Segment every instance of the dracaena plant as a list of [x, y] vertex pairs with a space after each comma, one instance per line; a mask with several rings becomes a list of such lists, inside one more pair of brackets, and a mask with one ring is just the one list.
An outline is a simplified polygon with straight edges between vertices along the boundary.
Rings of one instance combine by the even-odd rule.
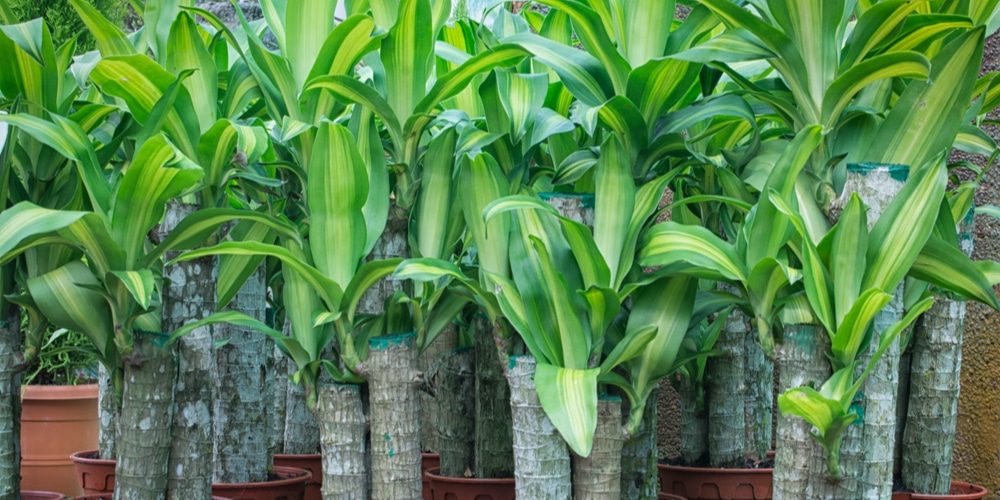
[[[977, 28], [993, 15], [986, 2], [930, 4], [900, 0], [880, 2], [833, 1], [813, 4], [780, 0], [756, 0], [745, 2], [706, 0], [699, 2], [726, 24], [726, 31], [707, 42], [674, 56], [680, 59], [707, 63], [726, 74], [747, 93], [749, 99], [767, 106], [794, 133], [814, 124], [823, 126], [826, 133], [797, 188], [802, 202], [800, 209], [814, 242], [820, 240], [830, 225], [823, 214], [844, 185], [844, 162], [872, 161], [921, 167], [950, 146], [976, 147], [983, 135], [966, 125], [974, 116], [965, 116], [973, 96], [984, 93], [993, 79], [984, 79], [978, 86], [975, 77], [978, 67], [977, 40], [983, 36], [983, 28]], [[739, 63], [764, 60], [777, 75], [740, 72]]]
[[[943, 220], [940, 227], [955, 226], [954, 217], [944, 197], [945, 177], [943, 164], [921, 170], [888, 205], [870, 231], [864, 205], [857, 195], [852, 195], [839, 221], [819, 245], [813, 245], [807, 236], [804, 223], [796, 211], [772, 191], [768, 196], [784, 217], [788, 217], [799, 235], [791, 243], [802, 263], [802, 283], [806, 301], [798, 301], [798, 308], [805, 307], [807, 314], [796, 314], [800, 322], [817, 324], [826, 331], [830, 341], [830, 358], [833, 374], [819, 390], [809, 387], [795, 388], [778, 397], [783, 412], [802, 417], [817, 429], [815, 435], [826, 451], [828, 471], [833, 478], [840, 475], [839, 450], [842, 436], [848, 425], [859, 417], [851, 408], [855, 395], [880, 358], [902, 331], [931, 306], [933, 298], [928, 297], [911, 305], [903, 318], [876, 335], [870, 326], [875, 317], [891, 300], [891, 293], [907, 274], [965, 298], [983, 302], [997, 308], [998, 301], [984, 272], [955, 246], [946, 244], [941, 232], [936, 233], [937, 220]], [[868, 343], [877, 343], [876, 353], [858, 375], [857, 369], [859, 351]]]

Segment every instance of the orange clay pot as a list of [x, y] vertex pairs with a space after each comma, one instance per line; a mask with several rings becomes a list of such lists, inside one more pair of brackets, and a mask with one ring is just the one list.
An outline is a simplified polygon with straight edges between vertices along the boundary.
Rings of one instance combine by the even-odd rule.
[[46, 490], [59, 492], [71, 496], [83, 493], [78, 484], [74, 466], [69, 456], [74, 452], [97, 447], [99, 430], [98, 411], [98, 385], [58, 386], [35, 386], [29, 385], [22, 388], [21, 436], [22, 460], [20, 469], [22, 490]]

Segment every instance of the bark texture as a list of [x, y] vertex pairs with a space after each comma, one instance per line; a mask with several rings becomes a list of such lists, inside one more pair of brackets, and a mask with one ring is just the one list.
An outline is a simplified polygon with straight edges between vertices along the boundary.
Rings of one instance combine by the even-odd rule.
[[103, 364], [100, 364], [98, 377], [99, 391], [99, 456], [103, 459], [110, 459], [116, 457], [116, 436], [117, 432], [116, 421], [119, 409], [116, 399], [114, 387], [111, 374], [107, 371]]
[[[806, 385], [819, 386], [831, 376], [831, 368], [825, 354], [829, 348], [829, 337], [821, 328], [810, 325], [786, 325], [782, 342], [776, 346], [776, 361], [779, 365], [778, 393], [783, 393], [789, 389]], [[773, 479], [773, 499], [778, 500], [798, 500], [804, 498], [809, 484], [810, 457], [818, 453], [822, 454], [822, 448], [810, 435], [812, 427], [800, 417], [780, 414], [777, 421], [777, 446]], [[819, 471], [826, 471], [825, 462]], [[845, 494], [845, 499], [854, 497]]]
[[[20, 458], [21, 367], [22, 363], [21, 348], [20, 320], [16, 310], [0, 322], [0, 500], [16, 500], [20, 498], [19, 478]], [[7, 314], [12, 311], [2, 311]]]
[[[171, 448], [170, 454], [167, 498], [173, 500], [201, 499], [210, 497], [211, 491], [213, 455], [209, 452], [212, 448], [212, 369], [214, 364], [212, 326], [204, 326], [194, 330], [177, 342], [178, 373], [174, 397]], [[205, 257], [191, 261], [179, 262], [164, 268], [165, 283], [162, 304], [162, 328], [167, 332], [172, 332], [185, 324], [205, 318], [215, 312], [216, 304], [217, 260], [213, 257]], [[161, 241], [166, 238], [183, 218], [197, 210], [198, 206], [171, 202], [167, 208], [164, 220], [159, 229]], [[177, 256], [178, 252], [171, 252], [165, 256], [168, 261]]]
[[[898, 337], [876, 364], [863, 384], [852, 406], [860, 415], [859, 420], [846, 431], [841, 451], [843, 472], [845, 476], [858, 478], [858, 496], [867, 499], [890, 500], [892, 489], [893, 457], [896, 426], [896, 401], [899, 379], [900, 348]], [[908, 171], [906, 167], [896, 166], [850, 165], [842, 199], [848, 198], [851, 193], [857, 193], [868, 207], [868, 223], [870, 230], [894, 197], [903, 187]], [[890, 326], [901, 319], [903, 314], [902, 289], [901, 283], [893, 293], [893, 299], [874, 319], [873, 341], [856, 357], [859, 364], [854, 376], [859, 377], [877, 350], [879, 336]]]
[[163, 347], [168, 337], [160, 334], [137, 333], [134, 337], [134, 351], [124, 362], [124, 387], [121, 414], [118, 420], [117, 457], [114, 500], [163, 500], [166, 496], [169, 460], [171, 449], [171, 430], [174, 386], [177, 377], [175, 354], [171, 347]]
[[597, 423], [592, 451], [588, 457], [572, 456], [572, 479], [574, 500], [617, 500], [622, 498], [621, 486], [622, 478], [622, 450], [624, 439], [622, 424], [621, 399], [601, 397], [598, 403]]
[[[228, 343], [215, 351], [215, 397], [213, 410], [214, 422], [214, 482], [227, 483], [266, 482], [269, 459], [268, 449], [270, 432], [267, 416], [267, 404], [264, 387], [268, 380], [266, 367], [274, 345], [267, 337], [252, 329], [229, 324], [220, 324], [216, 329], [216, 340], [229, 339]], [[260, 321], [264, 321], [266, 302], [264, 276], [262, 265], [252, 274], [227, 308], [241, 312]]]
[[774, 373], [772, 360], [766, 356], [758, 341], [756, 328], [749, 328], [744, 338], [745, 368], [745, 396], [744, 400], [745, 442], [745, 458], [756, 461], [764, 460], [773, 443], [773, 409], [774, 394], [773, 389]]
[[535, 359], [528, 355], [511, 358], [511, 367], [507, 374], [510, 387], [514, 437], [516, 497], [526, 499], [567, 500], [571, 495], [571, 466], [567, 445], [542, 409], [533, 380], [536, 364]]
[[344, 384], [323, 384], [318, 387], [318, 400], [315, 410], [316, 419], [319, 423], [323, 470], [322, 491], [324, 500], [365, 500], [369, 499], [366, 458], [366, 419], [363, 411], [360, 386]]
[[562, 193], [542, 193], [541, 197], [561, 215], [569, 219], [582, 224], [593, 230], [595, 217], [595, 199], [594, 195]]
[[948, 494], [951, 482], [952, 456], [954, 450], [962, 358], [961, 346], [966, 303], [939, 298], [931, 308], [919, 319], [915, 330], [911, 364], [912, 375], [907, 419], [903, 440], [902, 478], [908, 489], [927, 494]]
[[679, 390], [681, 414], [681, 457], [684, 463], [690, 465], [699, 463], [707, 459], [708, 449], [708, 420], [704, 413], [704, 403], [699, 403], [699, 391], [694, 381], [686, 377], [680, 380]]
[[370, 390], [372, 477], [372, 500], [418, 500], [422, 498], [422, 487], [418, 387], [420, 376], [417, 366], [418, 353], [415, 334], [402, 334], [369, 339], [369, 356], [365, 370]]
[[[440, 396], [440, 391], [435, 396], [425, 391], [419, 392], [421, 412], [421, 448], [424, 453], [439, 453], [440, 445], [438, 441], [438, 433], [437, 418], [439, 403], [436, 398]], [[436, 364], [442, 360], [442, 356], [452, 351], [458, 347], [458, 327], [453, 323], [444, 329], [436, 339], [421, 352], [418, 358], [418, 364], [421, 372], [427, 374], [433, 370]], [[470, 354], [472, 360], [474, 364], [474, 354]], [[445, 474], [443, 466], [441, 473]]]
[[[621, 497], [626, 499], [643, 500], [654, 500], [658, 497], [659, 483], [657, 464], [657, 432], [659, 388], [654, 388], [647, 400], [639, 428], [636, 433], [623, 442], [621, 453]], [[622, 398], [622, 423], [626, 423], [630, 412], [629, 400]]]
[[[271, 427], [271, 438], [269, 444], [269, 453], [273, 458], [274, 454], [284, 453], [285, 445], [285, 430], [287, 410], [287, 394], [289, 382], [287, 374], [288, 360], [275, 345], [273, 356], [274, 362], [271, 378], [271, 383], [274, 387], [274, 397], [269, 414], [269, 420]], [[289, 335], [289, 323], [286, 319], [283, 333]], [[318, 444], [318, 426], [316, 432]], [[310, 411], [310, 418], [315, 419]]]
[[477, 316], [475, 320], [474, 335], [476, 361], [475, 382], [476, 397], [475, 450], [475, 478], [509, 478], [514, 476], [513, 429], [510, 388], [498, 352], [494, 334], [495, 328], [485, 316]]
[[[286, 402], [283, 428], [284, 432], [284, 446], [283, 453], [290, 454], [309, 454], [316, 453], [320, 444], [319, 431], [319, 425], [314, 414], [307, 406], [305, 390], [303, 384], [295, 384], [288, 381], [286, 385]], [[291, 376], [297, 370], [294, 363], [288, 362], [285, 367], [287, 373], [286, 378]]]
[[439, 358], [439, 362], [433, 372], [432, 382], [436, 392], [436, 412], [427, 414], [435, 428], [440, 458], [440, 475], [451, 477], [466, 477], [466, 472], [474, 469], [475, 431], [475, 366], [476, 358], [474, 349], [466, 348], [445, 353]]
[[741, 311], [734, 309], [726, 319], [714, 349], [722, 351], [722, 355], [709, 358], [707, 362], [706, 377], [708, 424], [708, 444], [709, 466], [716, 468], [727, 468], [742, 464], [746, 447], [745, 438], [745, 397], [746, 392], [745, 379], [746, 375], [745, 362], [745, 339], [750, 330], [745, 317]]

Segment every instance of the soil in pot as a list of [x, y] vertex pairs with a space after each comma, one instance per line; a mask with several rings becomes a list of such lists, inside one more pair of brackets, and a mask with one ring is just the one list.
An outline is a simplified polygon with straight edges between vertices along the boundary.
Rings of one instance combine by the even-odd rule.
[[436, 468], [425, 471], [425, 475], [429, 480], [432, 500], [515, 500], [515, 478], [488, 479], [470, 478], [454, 478], [437, 475], [440, 470]]
[[77, 481], [77, 475], [73, 463], [69, 457], [71, 453], [84, 449], [97, 448], [99, 428], [97, 400], [98, 394], [97, 385], [55, 386], [28, 385], [22, 388], [21, 438], [22, 460], [20, 471], [22, 490], [52, 490], [68, 495], [77, 495], [83, 493]]
[[113, 492], [115, 481], [115, 460], [99, 459], [98, 449], [74, 452], [70, 457], [75, 468], [78, 485], [83, 488], [84, 495], [107, 493]]
[[307, 470], [298, 468], [275, 466], [270, 481], [258, 483], [213, 483], [211, 494], [235, 500], [304, 500], [305, 486], [313, 475]]
[[675, 466], [663, 464], [658, 465], [661, 491], [693, 500], [768, 500], [772, 498], [772, 482], [773, 468], [719, 469]]
[[422, 453], [421, 472], [423, 488], [422, 490], [423, 500], [432, 500], [432, 496], [431, 492], [429, 479], [426, 473], [429, 469], [438, 469], [440, 466], [440, 456], [435, 453]]
[[953, 481], [949, 494], [945, 495], [940, 495], [924, 494], [904, 492], [894, 492], [892, 495], [892, 500], [978, 500], [983, 498], [988, 494], [988, 490], [984, 487], [964, 482]]
[[46, 491], [38, 491], [22, 490], [20, 494], [21, 500], [63, 500], [66, 496], [61, 493], [52, 492]]
[[275, 454], [273, 461], [275, 466], [296, 468], [301, 469], [308, 470], [312, 475], [311, 479], [306, 483], [304, 496], [304, 500], [322, 500], [321, 485], [322, 487], [322, 458], [321, 454], [305, 454], [301, 455]]

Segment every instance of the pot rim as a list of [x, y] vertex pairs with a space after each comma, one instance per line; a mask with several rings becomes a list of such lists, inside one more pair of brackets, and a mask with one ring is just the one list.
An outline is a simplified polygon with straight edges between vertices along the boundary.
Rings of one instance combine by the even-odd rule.
[[290, 459], [294, 460], [295, 459], [307, 460], [312, 459], [320, 458], [323, 456], [319, 453], [309, 454], [282, 454], [276, 453], [272, 456], [275, 458]]
[[115, 459], [111, 459], [89, 458], [90, 455], [99, 455], [99, 450], [95, 449], [85, 450], [75, 452], [69, 456], [74, 463], [78, 463], [94, 465], [113, 465], [116, 461]]
[[940, 495], [914, 493], [910, 493], [910, 498], [915, 500], [932, 499], [953, 499], [957, 500], [981, 498], [990, 492], [983, 486], [977, 484], [959, 481], [952, 481], [952, 489], [956, 486], [961, 486], [971, 490], [969, 493], [964, 493]]
[[726, 475], [751, 474], [768, 475], [773, 474], [773, 468], [762, 468], [752, 469], [734, 468], [724, 469], [705, 467], [692, 467], [678, 466], [663, 464], [657, 464], [658, 468], [680, 472], [693, 473], [706, 473]]
[[22, 386], [21, 391], [22, 400], [72, 400], [97, 399], [99, 392], [99, 388], [98, 384], [83, 384], [79, 385], [26, 385]]
[[431, 480], [439, 482], [444, 482], [462, 484], [515, 484], [515, 478], [456, 478], [438, 475], [440, 468], [430, 468], [425, 473]]
[[218, 488], [221, 490], [228, 490], [252, 487], [260, 485], [266, 485], [266, 487], [278, 487], [302, 483], [306, 483], [312, 478], [312, 474], [309, 470], [298, 468], [282, 466], [273, 466], [273, 472], [281, 477], [282, 474], [289, 475], [296, 474], [292, 477], [284, 477], [278, 480], [252, 483], [212, 483], [212, 488]]

